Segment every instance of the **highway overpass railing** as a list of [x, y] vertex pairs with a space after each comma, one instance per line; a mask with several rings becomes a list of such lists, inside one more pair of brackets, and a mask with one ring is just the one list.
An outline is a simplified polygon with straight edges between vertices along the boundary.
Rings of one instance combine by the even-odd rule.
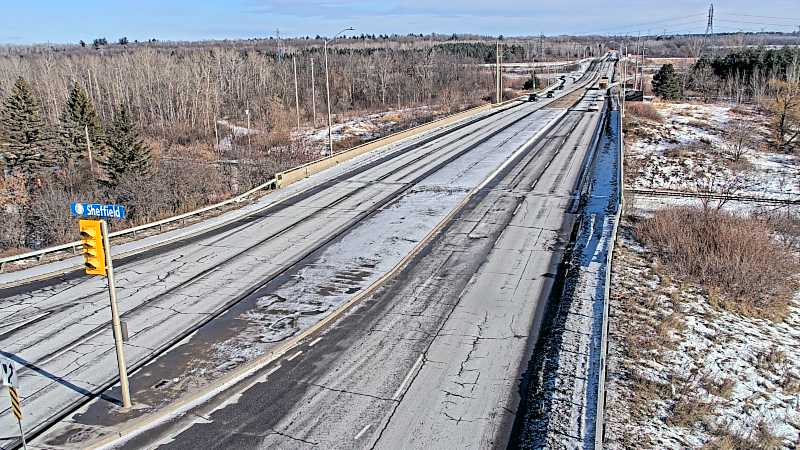
[[[448, 125], [472, 115], [494, 108], [505, 107], [513, 103], [523, 101], [525, 95], [496, 104], [485, 104], [443, 117], [439, 119], [391, 134], [364, 144], [303, 164], [295, 168], [277, 173], [275, 177], [260, 185], [244, 193], [224, 201], [182, 214], [145, 224], [109, 233], [110, 238], [129, 236], [134, 236], [138, 233], [156, 228], [162, 229], [166, 226], [233, 204], [244, 202], [255, 193], [265, 190], [279, 189], [299, 180], [378, 148], [401, 140], [422, 132]], [[74, 241], [68, 243], [6, 257], [0, 259], [0, 273], [2, 273], [8, 264], [32, 259], [41, 260], [47, 255], [67, 251], [77, 254], [81, 246], [81, 241]]]
[[[180, 222], [192, 217], [197, 216], [216, 209], [220, 209], [232, 204], [241, 203], [255, 193], [264, 190], [270, 190], [275, 188], [276, 183], [276, 179], [272, 178], [266, 182], [232, 198], [192, 211], [153, 222], [117, 231], [109, 233], [110, 238], [126, 236], [130, 235], [134, 236], [139, 232], [156, 228], [163, 229], [164, 226]], [[78, 252], [82, 245], [82, 241], [74, 241], [68, 243], [38, 250], [0, 258], [0, 272], [3, 272], [4, 266], [9, 263], [35, 258], [40, 260], [47, 254], [66, 251]]]

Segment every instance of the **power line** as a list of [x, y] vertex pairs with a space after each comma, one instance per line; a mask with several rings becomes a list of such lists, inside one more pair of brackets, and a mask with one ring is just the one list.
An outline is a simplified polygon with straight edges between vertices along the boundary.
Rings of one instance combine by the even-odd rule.
[[800, 18], [776, 17], [778, 16], [763, 16], [759, 15], [743, 14], [738, 14], [730, 13], [732, 14], [727, 14], [728, 16], [747, 17], [759, 18], [776, 19], [783, 20], [796, 21], [800, 21]]
[[797, 24], [774, 23], [766, 22], [760, 22], [744, 21], [728, 19], [723, 19], [719, 21], [721, 22], [737, 24], [748, 24], [764, 26], [776, 26], [791, 27], [795, 27]]
[[[619, 36], [629, 34], [633, 32], [641, 31], [641, 28], [615, 28], [613, 29], [608, 29], [583, 33], [571, 34], [574, 35], [612, 35]], [[701, 18], [690, 21], [673, 23], [667, 25], [672, 28], [690, 25], [701, 25], [706, 23], [706, 19]], [[662, 34], [660, 32], [656, 32], [657, 27], [648, 27], [645, 34], [650, 35]], [[702, 34], [702, 30], [697, 32]]]
[[[585, 33], [588, 34], [594, 34], [610, 32], [618, 32], [628, 30], [635, 30], [640, 29], [644, 26], [665, 23], [675, 21], [680, 21], [691, 18], [696, 19], [687, 23], [705, 21], [700, 17], [705, 17], [705, 14], [691, 14], [693, 15], [682, 16], [669, 18], [647, 22], [637, 23], [638, 24], [623, 25], [610, 29], [600, 30], [593, 33]], [[671, 24], [674, 25], [679, 25], [683, 23]]]

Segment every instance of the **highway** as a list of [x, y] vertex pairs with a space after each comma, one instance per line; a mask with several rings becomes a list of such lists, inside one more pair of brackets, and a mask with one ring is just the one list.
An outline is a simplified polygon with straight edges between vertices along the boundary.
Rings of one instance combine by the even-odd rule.
[[[136, 414], [143, 414], [259, 357], [315, 323], [392, 269], [479, 185], [500, 166], [564, 112], [566, 106], [545, 107], [545, 101], [517, 105], [422, 136], [319, 177], [264, 210], [209, 233], [121, 260], [117, 268], [120, 308], [131, 335], [124, 348], [131, 369], [144, 368], [132, 376]], [[26, 366], [20, 373], [26, 429], [40, 432], [102, 392], [102, 397], [89, 409], [115, 408], [114, 382], [116, 371], [104, 280], [97, 278], [71, 276], [0, 289], [0, 350]], [[8, 408], [0, 411], [0, 438], [6, 448], [15, 446], [16, 427]], [[187, 358], [185, 349], [196, 350]]]
[[[126, 448], [495, 448], [505, 448], [515, 419], [520, 379], [537, 338], [545, 304], [557, 284], [556, 275], [577, 216], [585, 164], [601, 113], [589, 111], [586, 99], [569, 110], [553, 128], [516, 153], [491, 180], [481, 185], [433, 240], [379, 290], [274, 363], [265, 366], [213, 398], [124, 442]], [[101, 409], [87, 412], [77, 422], [89, 425], [104, 413]]]

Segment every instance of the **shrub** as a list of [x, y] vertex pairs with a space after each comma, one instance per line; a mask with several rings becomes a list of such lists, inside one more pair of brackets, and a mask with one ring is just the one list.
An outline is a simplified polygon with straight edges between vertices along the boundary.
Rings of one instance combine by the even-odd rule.
[[680, 426], [689, 427], [698, 422], [700, 422], [713, 413], [713, 407], [711, 403], [700, 400], [698, 397], [691, 395], [683, 395], [674, 402], [670, 409], [670, 415], [667, 419], [667, 424]]
[[628, 102], [625, 106], [627, 113], [635, 117], [661, 123], [664, 119], [658, 112], [652, 104], [640, 102]]
[[684, 276], [704, 286], [711, 291], [719, 291], [721, 295], [714, 296], [719, 305], [733, 311], [757, 317], [775, 317], [784, 315], [797, 285], [796, 272], [797, 259], [789, 249], [774, 239], [770, 227], [765, 221], [754, 218], [741, 218], [720, 210], [682, 207], [657, 211], [653, 217], [638, 223], [636, 230], [637, 237], [657, 252], [668, 268], [677, 276]]

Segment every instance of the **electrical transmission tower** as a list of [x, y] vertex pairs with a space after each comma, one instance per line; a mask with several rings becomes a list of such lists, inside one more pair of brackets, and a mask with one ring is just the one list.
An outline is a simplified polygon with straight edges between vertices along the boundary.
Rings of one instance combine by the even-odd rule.
[[714, 11], [713, 2], [709, 7], [708, 14], [708, 18], [707, 27], [705, 33], [707, 35], [712, 35], [714, 34], [713, 27], [713, 19]]
[[539, 40], [539, 56], [540, 60], [543, 60], [544, 56], [544, 35], [540, 33]]
[[[714, 12], [713, 3], [711, 3], [709, 7], [708, 14], [708, 20], [704, 38], [704, 47], [709, 44], [709, 38], [713, 38], [714, 33], [713, 26], [713, 20]], [[711, 52], [712, 58], [715, 54], [714, 50], [714, 46], [711, 42]]]

